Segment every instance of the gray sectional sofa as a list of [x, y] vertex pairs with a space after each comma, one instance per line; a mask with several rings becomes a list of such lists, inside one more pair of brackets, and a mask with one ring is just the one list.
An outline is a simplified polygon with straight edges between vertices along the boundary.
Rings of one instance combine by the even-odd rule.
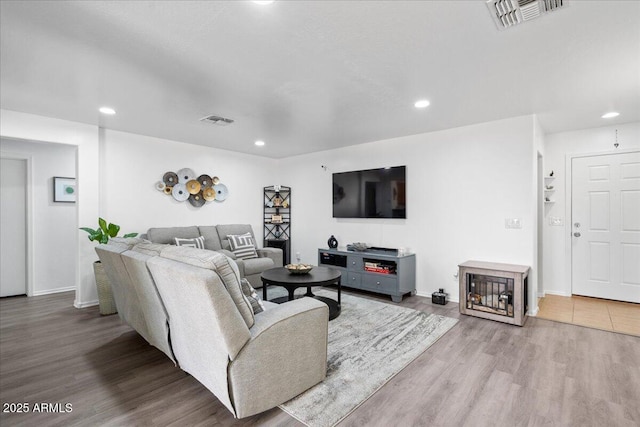
[[142, 335], [148, 342], [161, 350], [182, 369], [189, 373], [206, 387], [238, 418], [254, 415], [285, 402], [325, 379], [327, 365], [328, 311], [326, 304], [311, 298], [304, 298], [279, 305], [263, 301], [264, 311], [254, 314], [250, 303], [242, 292], [238, 264], [221, 252], [145, 242], [140, 239], [113, 239], [109, 244], [97, 246], [96, 250], [109, 278], [120, 317]]
[[280, 248], [257, 248], [258, 258], [250, 259], [237, 259], [231, 251], [228, 236], [249, 233], [256, 240], [251, 225], [245, 224], [224, 224], [226, 225], [150, 228], [143, 237], [154, 243], [169, 244], [175, 244], [175, 238], [196, 238], [203, 235], [205, 249], [222, 252], [238, 263], [241, 278], [247, 278], [254, 288], [262, 287], [260, 276], [262, 272], [270, 268], [283, 267], [283, 254]]

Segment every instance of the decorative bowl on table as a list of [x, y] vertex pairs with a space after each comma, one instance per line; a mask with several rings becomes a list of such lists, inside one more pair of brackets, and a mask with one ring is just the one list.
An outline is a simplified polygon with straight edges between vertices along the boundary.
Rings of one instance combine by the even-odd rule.
[[292, 274], [307, 274], [313, 269], [313, 265], [303, 264], [289, 264], [284, 267]]

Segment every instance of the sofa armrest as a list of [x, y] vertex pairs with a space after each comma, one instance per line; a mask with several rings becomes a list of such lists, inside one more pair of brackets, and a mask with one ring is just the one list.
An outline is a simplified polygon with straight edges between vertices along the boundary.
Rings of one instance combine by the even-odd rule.
[[249, 416], [269, 409], [287, 401], [326, 378], [327, 360], [328, 322], [329, 312], [327, 305], [312, 298], [301, 298], [278, 306], [258, 314], [254, 325], [250, 328], [251, 338], [230, 364], [228, 371], [230, 387], [238, 419]]
[[282, 249], [278, 248], [266, 247], [267, 248], [256, 249], [258, 256], [262, 258], [267, 257], [273, 260], [275, 267], [283, 267], [283, 253]]

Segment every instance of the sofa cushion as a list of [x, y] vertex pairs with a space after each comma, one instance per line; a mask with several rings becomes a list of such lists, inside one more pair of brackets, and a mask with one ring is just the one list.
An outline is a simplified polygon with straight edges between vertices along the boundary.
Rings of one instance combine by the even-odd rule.
[[260, 312], [264, 311], [264, 307], [262, 301], [259, 297], [255, 289], [254, 289], [246, 278], [242, 278], [241, 281], [242, 290], [244, 294], [247, 298], [251, 304], [254, 314], [260, 313]]
[[151, 256], [159, 256], [162, 250], [169, 245], [165, 244], [152, 243], [148, 242], [142, 242], [132, 247], [131, 250], [132, 251], [140, 253]]
[[205, 237], [205, 249], [212, 250], [221, 250], [222, 248], [219, 235], [216, 226], [198, 226], [199, 231], [201, 236]]
[[139, 243], [144, 242], [144, 239], [136, 237], [131, 238], [117, 237], [113, 237], [108, 240], [107, 244], [113, 248], [117, 248], [123, 250], [129, 250], [135, 245]]
[[169, 244], [175, 244], [175, 237], [184, 238], [195, 238], [200, 236], [200, 232], [196, 226], [192, 226], [190, 227], [174, 227], [154, 228], [150, 228], [147, 233], [147, 239], [154, 243]]
[[251, 328], [255, 322], [253, 310], [249, 301], [245, 296], [242, 290], [238, 268], [234, 261], [219, 252], [198, 249], [190, 247], [167, 246], [160, 254], [161, 257], [170, 259], [194, 266], [211, 270], [216, 272], [230, 295], [248, 327]]
[[194, 238], [181, 238], [177, 237], [174, 239], [176, 246], [193, 247], [199, 249], [205, 249], [205, 238], [202, 236]]
[[256, 250], [254, 239], [250, 233], [246, 233], [241, 235], [228, 235], [229, 242], [231, 251], [235, 254], [236, 258], [243, 259], [249, 259], [258, 257]]
[[251, 259], [244, 259], [244, 270], [245, 276], [256, 274], [260, 274], [267, 269], [276, 267], [273, 260], [270, 258], [255, 258]]

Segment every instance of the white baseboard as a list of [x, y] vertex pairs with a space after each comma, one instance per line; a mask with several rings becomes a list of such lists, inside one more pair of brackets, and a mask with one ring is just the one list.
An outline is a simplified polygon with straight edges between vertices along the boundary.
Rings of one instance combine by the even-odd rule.
[[95, 306], [99, 304], [98, 300], [85, 302], [80, 302], [76, 300], [75, 302], [74, 300], [74, 307], [80, 309]]
[[35, 291], [32, 296], [38, 296], [51, 294], [60, 293], [64, 292], [75, 291], [75, 286], [70, 287], [60, 288], [45, 290]]
[[535, 310], [529, 310], [527, 313], [528, 316], [532, 317], [536, 317], [539, 311], [539, 308], [537, 307], [536, 306]]
[[555, 295], [569, 297], [571, 296], [571, 293], [567, 293], [562, 291], [551, 291], [548, 290], [544, 291], [544, 294]]

